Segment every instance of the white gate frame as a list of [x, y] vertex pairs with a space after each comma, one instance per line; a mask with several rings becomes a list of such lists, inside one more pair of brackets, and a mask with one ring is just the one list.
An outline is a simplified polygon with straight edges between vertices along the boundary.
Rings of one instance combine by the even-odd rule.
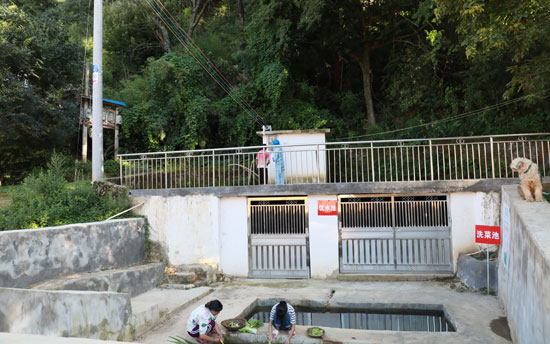
[[[254, 278], [310, 278], [309, 222], [307, 197], [250, 197], [248, 200], [247, 212], [248, 232], [248, 254], [249, 277]], [[283, 234], [279, 233], [273, 234], [252, 234], [251, 202], [256, 201], [288, 201], [293, 200], [303, 201], [303, 217], [305, 234], [291, 234], [287, 233]], [[275, 226], [285, 227], [284, 218], [274, 218]], [[285, 220], [293, 220], [287, 216]]]
[[[450, 273], [454, 272], [452, 258], [452, 241], [450, 207], [450, 200], [448, 194], [354, 194], [338, 196], [339, 265], [341, 273]], [[398, 226], [396, 220], [396, 197], [406, 197], [409, 196], [446, 196], [447, 211], [446, 218], [447, 226], [419, 226]], [[367, 198], [370, 197], [391, 197], [391, 219], [386, 219], [381, 216], [377, 227], [356, 227], [370, 230], [345, 231], [343, 227], [342, 199], [349, 198]]]

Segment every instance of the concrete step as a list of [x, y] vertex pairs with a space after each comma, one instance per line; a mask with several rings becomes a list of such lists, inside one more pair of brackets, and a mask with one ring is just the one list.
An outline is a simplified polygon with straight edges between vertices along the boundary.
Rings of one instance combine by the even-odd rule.
[[195, 284], [180, 284], [166, 283], [158, 286], [159, 289], [171, 289], [186, 290], [191, 289], [197, 287]]
[[158, 285], [162, 283], [165, 266], [163, 263], [150, 263], [121, 268], [77, 274], [63, 277], [47, 281], [31, 287], [31, 289], [50, 290], [68, 290], [91, 291], [108, 291], [128, 294], [132, 297], [142, 294], [154, 288]]
[[336, 276], [337, 280], [344, 281], [424, 281], [435, 280], [450, 279], [454, 278], [454, 274], [418, 274], [398, 273], [393, 274], [340, 274]]
[[169, 283], [194, 284], [198, 286], [205, 286], [218, 281], [224, 277], [217, 268], [213, 266], [201, 264], [184, 264], [186, 265], [169, 266], [165, 272], [165, 282]]
[[188, 306], [192, 303], [207, 295], [214, 290], [208, 287], [198, 287], [187, 290], [171, 289], [164, 289], [156, 288], [148, 292], [131, 299], [133, 317], [131, 321], [135, 329], [135, 336], [138, 337], [150, 330], [169, 315], [178, 311]]
[[164, 283], [175, 284], [192, 284], [197, 281], [199, 277], [197, 273], [193, 272], [176, 272], [172, 273], [166, 273], [164, 277]]

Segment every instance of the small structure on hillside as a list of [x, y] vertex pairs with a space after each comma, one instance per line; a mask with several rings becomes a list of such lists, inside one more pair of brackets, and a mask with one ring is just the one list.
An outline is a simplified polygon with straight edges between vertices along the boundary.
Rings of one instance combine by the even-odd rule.
[[[122, 122], [122, 118], [119, 114], [119, 109], [121, 106], [126, 107], [125, 102], [107, 99], [103, 99], [103, 129], [110, 129], [114, 130], [114, 159], [117, 160], [119, 145], [119, 140], [118, 136], [119, 132], [119, 127]], [[82, 161], [87, 161], [88, 141], [88, 127], [92, 128], [92, 97], [86, 96], [82, 96], [81, 118], [83, 121], [82, 157]]]

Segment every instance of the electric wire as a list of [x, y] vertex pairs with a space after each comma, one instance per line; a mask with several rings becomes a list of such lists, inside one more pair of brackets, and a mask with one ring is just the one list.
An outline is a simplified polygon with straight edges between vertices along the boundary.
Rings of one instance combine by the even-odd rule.
[[225, 81], [232, 90], [234, 90], [241, 100], [244, 101], [251, 111], [253, 111], [255, 115], [259, 117], [265, 124], [265, 121], [245, 99], [241, 96], [236, 87], [231, 84], [224, 75], [225, 74], [221, 73], [217, 67], [207, 56], [194, 41], [186, 31], [181, 27], [177, 21], [167, 9], [164, 5], [160, 0], [154, 0], [157, 2], [163, 7], [165, 11], [171, 18], [178, 27], [186, 36], [191, 43], [200, 53], [216, 71]]
[[[235, 102], [238, 105], [257, 122], [261, 125], [267, 125], [267, 123], [237, 91], [235, 87], [229, 83], [225, 77], [198, 47], [187, 33], [181, 27], [160, 1], [156, 0], [145, 0], [146, 3], [174, 35], [177, 39], [197, 62], [205, 72], [207, 72], [210, 76]], [[166, 14], [170, 17], [169, 19]]]
[[[245, 104], [236, 99], [233, 95], [231, 89], [236, 90], [227, 80], [217, 68], [198, 47], [191, 38], [174, 19], [170, 22], [163, 15], [160, 9], [150, 6], [161, 19], [171, 30], [179, 41], [181, 42], [191, 55], [201, 66], [231, 97], [235, 102], [239, 105], [261, 125], [267, 125], [266, 123], [248, 103], [236, 92], [239, 97]], [[187, 41], [191, 42], [194, 46], [201, 54], [204, 59], [205, 60], [201, 61], [197, 57], [197, 52], [192, 50], [192, 47], [187, 44]], [[206, 68], [208, 66], [212, 66], [216, 71]], [[179, 26], [179, 31], [174, 28], [174, 26]], [[181, 36], [182, 32], [187, 38]], [[225, 80], [221, 80], [218, 75], [222, 77]], [[166, 9], [164, 12], [169, 14]], [[156, 1], [157, 5], [160, 1]], [[174, 17], [170, 15], [172, 19]], [[161, 4], [165, 8], [165, 7]]]
[[433, 121], [404, 128], [397, 129], [376, 133], [361, 135], [339, 138], [333, 139], [337, 141], [349, 139], [369, 137], [372, 136], [388, 134], [412, 129], [441, 123], [456, 120], [473, 116], [492, 110], [512, 104], [523, 100], [529, 96], [527, 95], [518, 98], [491, 105], [484, 108], [479, 109], [466, 112], [453, 116]]

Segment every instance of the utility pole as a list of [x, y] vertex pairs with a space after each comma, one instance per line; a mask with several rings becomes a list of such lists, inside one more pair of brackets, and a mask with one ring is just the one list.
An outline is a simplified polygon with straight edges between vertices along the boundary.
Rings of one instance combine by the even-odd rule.
[[86, 98], [84, 102], [83, 111], [83, 117], [82, 121], [83, 125], [82, 136], [82, 161], [87, 162], [88, 138], [88, 133], [87, 116], [89, 108], [88, 96], [90, 96], [89, 87], [89, 63], [87, 60], [85, 63], [85, 89], [84, 94]]
[[94, 0], [94, 15], [93, 44], [93, 90], [92, 113], [92, 181], [100, 181], [104, 179], [103, 168], [103, 79], [102, 47], [103, 45], [102, 38], [102, 13], [103, 7], [102, 0]]

